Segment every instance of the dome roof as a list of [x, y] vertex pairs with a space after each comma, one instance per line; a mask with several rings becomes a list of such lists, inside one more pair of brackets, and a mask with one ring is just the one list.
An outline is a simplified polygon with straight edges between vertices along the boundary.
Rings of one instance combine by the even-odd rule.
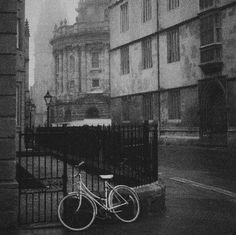
[[104, 21], [104, 12], [108, 7], [110, 0], [80, 0], [78, 4], [78, 8], [76, 10], [78, 13], [78, 17], [77, 19], [79, 23], [86, 22], [99, 22]]

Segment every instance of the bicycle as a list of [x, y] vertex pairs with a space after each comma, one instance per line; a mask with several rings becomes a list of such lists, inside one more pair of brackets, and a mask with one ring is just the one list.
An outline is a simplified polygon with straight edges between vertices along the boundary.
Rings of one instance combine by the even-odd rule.
[[58, 215], [59, 219], [63, 226], [73, 231], [81, 231], [89, 228], [92, 224], [98, 212], [97, 205], [108, 213], [114, 214], [120, 221], [128, 223], [132, 222], [136, 220], [140, 212], [140, 206], [138, 196], [134, 190], [128, 186], [124, 185], [118, 185], [114, 187], [107, 182], [112, 179], [114, 175], [100, 175], [100, 178], [104, 180], [105, 188], [105, 197], [98, 196], [91, 192], [86, 186], [83, 182], [81, 173], [80, 168], [84, 163], [84, 161], [75, 167], [79, 170], [75, 176], [80, 179], [75, 183], [77, 186], [77, 191], [71, 192], [61, 200], [58, 206]]

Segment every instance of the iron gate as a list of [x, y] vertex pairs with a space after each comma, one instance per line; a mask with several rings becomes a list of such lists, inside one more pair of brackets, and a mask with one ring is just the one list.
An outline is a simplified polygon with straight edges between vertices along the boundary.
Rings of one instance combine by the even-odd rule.
[[57, 222], [57, 207], [61, 198], [67, 193], [67, 183], [68, 179], [67, 174], [68, 167], [66, 161], [57, 158], [52, 152], [48, 152], [42, 149], [37, 143], [37, 134], [29, 130], [24, 133], [19, 132], [19, 144], [17, 154], [17, 178], [19, 185], [19, 209], [18, 220], [20, 225], [39, 223]]
[[17, 153], [17, 179], [19, 183], [19, 224], [22, 225], [57, 222], [57, 208], [61, 198], [69, 192], [74, 191], [74, 166], [81, 161], [85, 161], [86, 165], [82, 172], [83, 180], [88, 188], [95, 193], [104, 193], [104, 183], [99, 177], [100, 174], [114, 174], [114, 184], [125, 184], [131, 186], [136, 186], [150, 183], [158, 180], [158, 144], [157, 125], [150, 127], [147, 123], [140, 125], [97, 127], [86, 127], [38, 128], [34, 131], [28, 129], [23, 133], [19, 133], [19, 147]]

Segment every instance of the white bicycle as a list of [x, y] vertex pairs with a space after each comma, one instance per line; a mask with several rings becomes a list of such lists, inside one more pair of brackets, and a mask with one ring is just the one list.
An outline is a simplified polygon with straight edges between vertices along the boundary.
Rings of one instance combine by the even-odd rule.
[[98, 206], [103, 209], [107, 212], [114, 214], [118, 219], [124, 222], [128, 223], [132, 222], [136, 220], [140, 212], [140, 208], [138, 196], [135, 191], [131, 188], [125, 185], [118, 185], [114, 187], [107, 182], [112, 179], [114, 175], [100, 175], [100, 178], [104, 180], [105, 188], [105, 197], [101, 197], [94, 194], [89, 190], [83, 182], [79, 168], [85, 163], [81, 162], [76, 168], [78, 169], [78, 173], [74, 176], [79, 178], [77, 183], [76, 181], [77, 188], [78, 190], [70, 193], [61, 200], [58, 207], [58, 215], [59, 219], [63, 226], [73, 231], [79, 231], [84, 230], [90, 227], [94, 220], [98, 212], [97, 207]]

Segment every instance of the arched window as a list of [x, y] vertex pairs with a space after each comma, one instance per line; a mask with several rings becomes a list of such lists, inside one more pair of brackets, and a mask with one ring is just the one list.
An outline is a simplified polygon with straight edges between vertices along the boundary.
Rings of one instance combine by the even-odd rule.
[[75, 59], [73, 55], [71, 55], [70, 58], [70, 72], [73, 73], [75, 72]]
[[99, 118], [99, 112], [97, 108], [96, 107], [92, 107], [88, 109], [86, 113], [86, 118], [92, 119], [97, 118]]

